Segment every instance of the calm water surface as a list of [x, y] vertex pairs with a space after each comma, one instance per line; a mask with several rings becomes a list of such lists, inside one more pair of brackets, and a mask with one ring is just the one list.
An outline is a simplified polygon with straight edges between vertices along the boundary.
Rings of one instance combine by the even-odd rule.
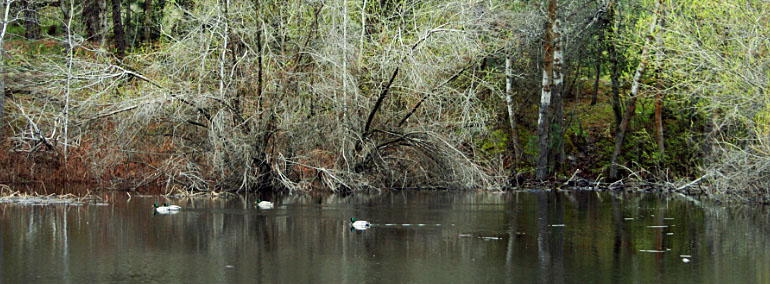
[[[284, 196], [275, 199], [276, 207], [270, 211], [253, 207], [253, 198], [237, 197], [228, 199], [147, 197], [126, 199], [121, 194], [106, 206], [28, 205], [0, 204], [0, 283], [360, 283], [770, 283], [770, 216], [766, 208], [756, 206], [728, 208], [651, 195], [631, 195], [587, 192], [545, 193], [394, 192], [376, 195]], [[181, 205], [184, 210], [174, 215], [154, 215], [151, 204], [164, 202]], [[350, 231], [349, 217], [371, 221], [374, 225], [366, 231]]]

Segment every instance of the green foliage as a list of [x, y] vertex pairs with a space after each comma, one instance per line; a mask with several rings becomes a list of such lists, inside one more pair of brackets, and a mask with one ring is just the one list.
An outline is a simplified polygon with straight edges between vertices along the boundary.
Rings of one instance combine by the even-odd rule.
[[18, 38], [24, 38], [25, 28], [19, 25], [15, 25], [11, 24], [6, 28], [6, 32], [4, 40], [10, 40]]
[[508, 132], [500, 129], [492, 131], [489, 136], [484, 138], [478, 142], [480, 144], [479, 147], [490, 156], [502, 154], [507, 152], [506, 143], [510, 138]]

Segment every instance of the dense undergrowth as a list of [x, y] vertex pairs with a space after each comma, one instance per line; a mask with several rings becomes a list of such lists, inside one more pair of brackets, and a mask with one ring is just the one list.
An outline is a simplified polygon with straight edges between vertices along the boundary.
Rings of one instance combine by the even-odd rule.
[[[84, 184], [95, 188], [166, 193], [170, 191], [270, 191], [293, 192], [322, 191], [349, 192], [395, 188], [425, 188], [502, 190], [536, 182], [542, 80], [547, 33], [543, 28], [549, 21], [537, 5], [506, 1], [366, 1], [362, 3], [305, 1], [266, 1], [259, 6], [249, 1], [184, 1], [171, 6], [162, 1], [142, 11], [130, 6], [132, 13], [149, 17], [126, 17], [128, 49], [122, 55], [110, 30], [94, 36], [89, 25], [65, 16], [53, 6], [39, 8], [39, 24], [46, 31], [39, 39], [25, 39], [22, 22], [8, 24], [2, 54], [5, 102], [0, 153], [0, 182], [21, 190], [49, 192], [49, 184], [66, 194], [66, 184]], [[646, 1], [573, 1], [562, 2], [557, 14], [572, 11], [562, 19], [564, 88], [555, 93], [550, 112], [563, 111], [563, 116], [550, 117], [547, 180], [561, 185], [577, 178], [607, 185], [631, 182], [688, 193], [762, 200], [770, 187], [770, 143], [767, 138], [769, 57], [767, 6], [756, 0], [732, 2], [724, 0], [666, 3], [660, 17], [666, 19], [655, 34], [645, 32], [656, 12]], [[608, 179], [620, 120], [630, 105], [634, 110], [618, 159], [622, 179]], [[647, 58], [651, 67], [636, 79], [633, 71]], [[655, 133], [663, 128], [665, 151]], [[655, 126], [658, 100], [662, 127]], [[640, 87], [637, 97], [630, 98], [633, 83]], [[644, 47], [654, 56], [642, 58]], [[596, 90], [598, 102], [590, 102]]]

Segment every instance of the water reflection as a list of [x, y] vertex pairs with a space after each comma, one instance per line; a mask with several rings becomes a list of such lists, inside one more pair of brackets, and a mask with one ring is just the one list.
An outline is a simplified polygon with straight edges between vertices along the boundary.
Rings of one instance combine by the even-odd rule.
[[[650, 195], [633, 195], [585, 192], [554, 193], [544, 192], [506, 194], [454, 192], [395, 192], [381, 195], [298, 195], [272, 198], [276, 206], [270, 210], [257, 209], [252, 198], [163, 200], [157, 197], [124, 199], [114, 198], [110, 206], [37, 206], [0, 204], [0, 283], [177, 282], [185, 281], [211, 283], [233, 282], [324, 283], [468, 283], [489, 282], [526, 283], [711, 282], [770, 283], [770, 219], [764, 207], [729, 208], [697, 205], [691, 202]], [[166, 202], [180, 205], [184, 208], [175, 215], [154, 215], [151, 204]], [[350, 230], [350, 217], [372, 222], [368, 230]], [[680, 255], [691, 255], [690, 263], [682, 263]]]

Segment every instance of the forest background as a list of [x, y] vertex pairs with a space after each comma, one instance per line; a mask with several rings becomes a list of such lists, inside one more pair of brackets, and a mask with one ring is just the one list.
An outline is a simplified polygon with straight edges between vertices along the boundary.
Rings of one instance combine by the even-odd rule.
[[497, 190], [533, 186], [532, 181], [550, 181], [562, 184], [644, 185], [683, 192], [770, 202], [770, 92], [767, 87], [770, 76], [770, 3], [766, 0], [546, 0], [542, 1], [292, 0], [0, 0], [0, 150], [0, 185], [47, 193], [44, 184], [84, 184], [105, 189], [179, 191], [266, 191], [299, 192], [318, 190], [349, 192], [369, 189], [424, 188]]

